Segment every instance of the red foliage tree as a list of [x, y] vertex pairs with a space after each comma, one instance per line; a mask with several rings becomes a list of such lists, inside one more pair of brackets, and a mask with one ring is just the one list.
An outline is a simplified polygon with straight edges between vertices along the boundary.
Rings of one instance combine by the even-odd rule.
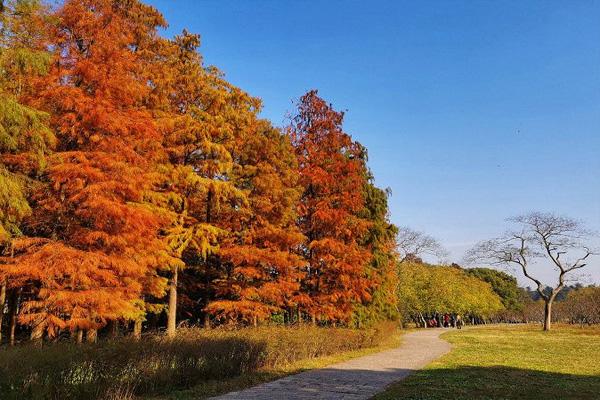
[[303, 289], [310, 298], [302, 311], [309, 314], [313, 320], [346, 321], [350, 318], [354, 304], [370, 298], [370, 283], [366, 275], [367, 266], [371, 259], [370, 251], [359, 244], [360, 239], [365, 235], [369, 227], [369, 222], [358, 215], [365, 206], [363, 192], [366, 182], [366, 175], [363, 148], [342, 130], [343, 113], [337, 112], [314, 92], [310, 91], [299, 100], [298, 110], [289, 129], [298, 160], [301, 184], [304, 190], [299, 207], [299, 225], [302, 232], [307, 238], [302, 254], [308, 262], [307, 277], [303, 282]]
[[302, 270], [303, 260], [294, 251], [304, 240], [296, 224], [296, 207], [300, 192], [295, 156], [288, 137], [265, 121], [257, 121], [255, 128], [244, 137], [235, 153], [237, 168], [233, 178], [237, 186], [248, 191], [249, 211], [239, 222], [240, 226], [228, 239], [220, 251], [222, 262], [229, 267], [225, 277], [217, 281], [217, 300], [208, 305], [208, 310], [220, 320], [231, 321], [241, 321], [254, 324], [269, 318], [275, 313], [281, 313], [296, 306], [299, 294], [300, 282], [304, 275]]

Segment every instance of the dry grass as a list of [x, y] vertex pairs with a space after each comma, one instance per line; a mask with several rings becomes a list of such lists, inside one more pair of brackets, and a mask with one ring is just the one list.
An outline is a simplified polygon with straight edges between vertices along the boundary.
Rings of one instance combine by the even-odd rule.
[[183, 329], [175, 340], [168, 340], [159, 336], [150, 336], [139, 342], [127, 340], [105, 342], [95, 345], [76, 345], [68, 343], [60, 343], [39, 348], [23, 347], [0, 350], [0, 391], [3, 400], [31, 399], [36, 400], [103, 399], [126, 399], [136, 395], [162, 394], [199, 385], [223, 387], [222, 383], [239, 377], [253, 379], [268, 379], [270, 374], [275, 378], [277, 373], [268, 371], [282, 371], [299, 360], [309, 360], [360, 349], [375, 347], [392, 334], [393, 325], [367, 330], [320, 328], [305, 326], [295, 328], [275, 327], [253, 328], [233, 330], [217, 329], [213, 330], [193, 329]]
[[230, 378], [205, 381], [189, 389], [175, 391], [159, 396], [150, 396], [147, 400], [200, 400], [226, 393], [240, 390], [290, 375], [313, 369], [322, 368], [332, 364], [371, 354], [400, 346], [402, 335], [412, 329], [401, 331], [393, 325], [388, 325], [379, 331], [378, 339], [369, 346], [356, 349], [308, 358], [301, 358], [295, 361], [290, 360], [289, 364], [281, 364], [277, 367], [265, 366], [255, 371]]

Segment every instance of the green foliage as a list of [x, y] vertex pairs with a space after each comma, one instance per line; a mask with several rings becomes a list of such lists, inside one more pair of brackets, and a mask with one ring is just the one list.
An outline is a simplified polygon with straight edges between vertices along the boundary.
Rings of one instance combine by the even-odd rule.
[[362, 245], [371, 249], [372, 255], [372, 260], [368, 270], [369, 278], [377, 281], [370, 300], [364, 304], [357, 304], [354, 309], [352, 320], [353, 326], [369, 326], [385, 320], [396, 320], [400, 318], [396, 293], [398, 282], [398, 277], [396, 267], [397, 258], [394, 249], [396, 235], [398, 231], [397, 227], [389, 222], [388, 191], [376, 187], [370, 179], [364, 188], [365, 207], [360, 216], [370, 222], [370, 226], [363, 240]]
[[0, 165], [0, 242], [6, 242], [11, 238], [20, 234], [19, 223], [24, 217], [30, 214], [31, 210], [23, 192], [23, 184], [21, 179], [8, 171]]
[[4, 153], [15, 153], [19, 151], [29, 150], [38, 155], [41, 160], [48, 150], [48, 143], [52, 144], [55, 138], [46, 125], [48, 115], [44, 113], [18, 103], [14, 97], [8, 95], [0, 97], [0, 150]]
[[469, 275], [473, 276], [485, 282], [489, 283], [493, 290], [500, 298], [505, 308], [510, 311], [517, 311], [522, 309], [521, 292], [518, 286], [516, 278], [504, 272], [488, 268], [471, 268], [464, 271]]
[[434, 266], [420, 263], [404, 262], [399, 264], [400, 280], [398, 295], [402, 315], [418, 320], [424, 314], [429, 314], [437, 312], [446, 313], [472, 314], [483, 317], [490, 317], [504, 308], [499, 297], [488, 283], [482, 281], [477, 278], [466, 273], [460, 268], [441, 266]]
[[43, 14], [41, 3], [35, 0], [15, 0], [6, 2], [4, 13], [0, 13], [0, 152], [1, 156], [0, 161], [0, 241], [5, 242], [20, 234], [20, 221], [31, 212], [27, 199], [27, 189], [28, 175], [35, 176], [46, 167], [45, 157], [55, 141], [54, 135], [47, 126], [48, 115], [22, 103], [19, 98], [27, 92], [30, 79], [46, 73], [50, 59], [48, 52], [38, 48], [35, 43], [41, 28], [39, 16]]

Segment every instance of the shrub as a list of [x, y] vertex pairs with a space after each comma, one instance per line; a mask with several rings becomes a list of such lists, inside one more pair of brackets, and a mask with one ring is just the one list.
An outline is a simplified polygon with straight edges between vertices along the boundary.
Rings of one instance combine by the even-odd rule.
[[168, 340], [161, 336], [146, 336], [141, 341], [123, 340], [80, 345], [69, 343], [58, 343], [39, 348], [25, 346], [0, 350], [0, 392], [3, 400], [31, 399], [37, 400], [100, 399], [123, 399], [138, 394], [160, 393], [175, 389], [188, 387], [206, 380], [228, 378], [265, 368], [279, 368], [298, 360], [318, 357], [377, 345], [395, 329], [393, 325], [387, 324], [374, 329], [356, 330], [337, 328], [320, 328], [305, 326], [289, 328], [281, 327], [248, 328], [233, 330], [224, 329], [206, 330], [195, 328], [182, 329], [174, 340]]

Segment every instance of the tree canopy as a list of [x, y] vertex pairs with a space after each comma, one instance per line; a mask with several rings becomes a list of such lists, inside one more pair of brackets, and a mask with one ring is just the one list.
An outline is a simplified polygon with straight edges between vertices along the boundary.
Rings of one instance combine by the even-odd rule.
[[1, 305], [0, 333], [8, 322], [12, 342], [15, 330], [36, 339], [55, 337], [65, 332], [95, 340], [98, 328], [133, 325], [137, 335], [144, 324], [155, 327], [164, 324], [172, 336], [178, 321], [253, 324], [274, 321], [362, 325], [397, 315], [395, 229], [388, 219], [387, 192], [376, 187], [367, 166], [366, 149], [343, 130], [343, 116], [313, 90], [300, 97], [288, 127], [278, 128], [260, 118], [261, 100], [228, 82], [218, 68], [205, 65], [200, 50], [200, 36], [186, 31], [170, 39], [158, 35], [167, 22], [157, 10], [137, 0], [67, 0], [55, 6], [40, 0], [13, 0], [5, 2], [0, 15], [0, 260]]
[[418, 321], [422, 319], [424, 314], [445, 313], [469, 314], [484, 317], [489, 317], [504, 309], [501, 299], [487, 282], [483, 281], [459, 268], [448, 266], [438, 266], [412, 262], [404, 262], [399, 265], [400, 272], [398, 294], [400, 308], [404, 316]]

